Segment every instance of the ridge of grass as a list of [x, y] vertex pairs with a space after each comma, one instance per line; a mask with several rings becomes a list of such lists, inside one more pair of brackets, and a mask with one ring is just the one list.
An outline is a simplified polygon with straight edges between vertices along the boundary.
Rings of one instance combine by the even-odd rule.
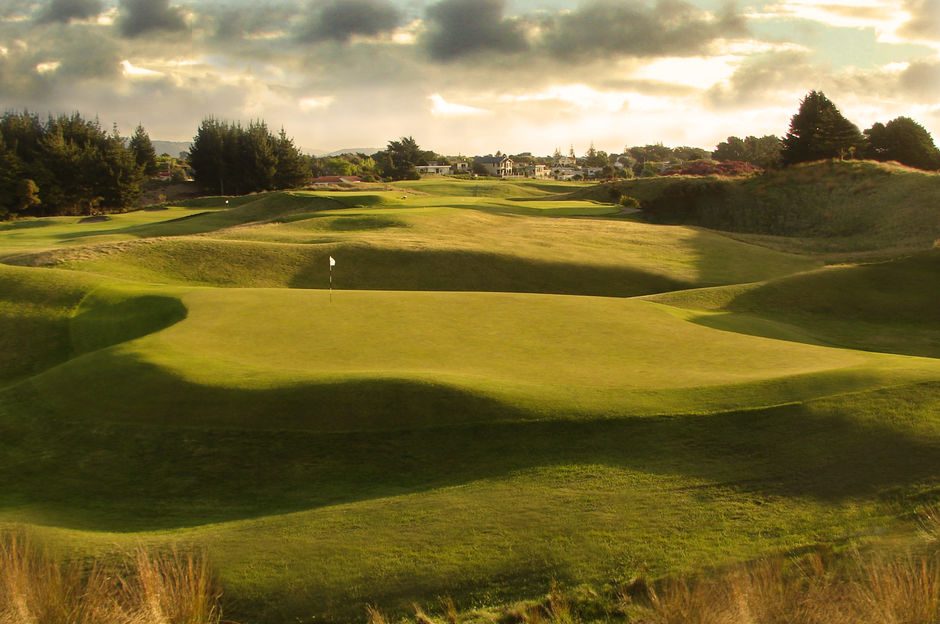
[[822, 254], [834, 261], [863, 257], [887, 257], [931, 248], [940, 237], [940, 174], [869, 161], [821, 161], [800, 164], [762, 175], [740, 178], [669, 176], [612, 183], [574, 192], [570, 198], [616, 201], [622, 193], [637, 198], [642, 205], [644, 218], [654, 223], [695, 225], [736, 233], [737, 237], [779, 250]]
[[852, 348], [939, 358], [940, 354], [940, 311], [936, 305], [935, 285], [940, 275], [940, 249], [933, 249], [893, 261], [847, 266], [837, 266], [753, 284], [669, 293], [651, 296], [651, 300], [674, 306], [717, 313], [700, 315], [694, 320], [709, 326], [766, 335], [767, 327], [759, 328], [752, 323], [749, 331], [742, 327], [754, 316], [784, 324], [825, 342]]

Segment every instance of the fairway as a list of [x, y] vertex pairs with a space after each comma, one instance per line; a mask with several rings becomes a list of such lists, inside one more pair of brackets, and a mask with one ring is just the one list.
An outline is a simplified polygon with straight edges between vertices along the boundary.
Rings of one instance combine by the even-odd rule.
[[578, 199], [585, 186], [565, 183], [423, 180], [359, 191], [270, 193], [234, 199], [206, 198], [163, 210], [137, 211], [90, 223], [63, 217], [14, 222], [0, 228], [0, 526], [25, 528], [63, 557], [112, 556], [141, 544], [161, 548], [194, 543], [206, 549], [222, 583], [226, 617], [244, 624], [365, 621], [365, 605], [378, 605], [398, 618], [450, 595], [462, 611], [541, 597], [552, 583], [601, 586], [706, 569], [780, 552], [842, 547], [916, 534], [911, 511], [940, 500], [940, 342], [935, 294], [940, 255], [929, 247], [877, 264], [826, 266], [824, 256], [699, 227], [648, 224], [608, 203]]

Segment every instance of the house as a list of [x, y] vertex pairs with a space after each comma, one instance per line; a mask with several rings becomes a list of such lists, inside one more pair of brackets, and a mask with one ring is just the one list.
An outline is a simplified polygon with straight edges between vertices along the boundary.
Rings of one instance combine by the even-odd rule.
[[560, 167], [572, 167], [576, 166], [577, 162], [575, 157], [571, 156], [560, 156], [556, 159], [555, 166]]
[[471, 164], [466, 161], [458, 161], [452, 165], [453, 173], [469, 173], [471, 170]]
[[450, 175], [453, 171], [452, 165], [440, 165], [436, 163], [431, 163], [428, 165], [420, 165], [415, 167], [419, 174], [424, 175]]
[[312, 185], [319, 187], [323, 187], [344, 184], [353, 184], [361, 182], [361, 179], [357, 176], [322, 176], [312, 180]]
[[581, 179], [583, 174], [580, 168], [575, 168], [563, 166], [556, 166], [551, 169], [551, 174], [555, 179], [564, 181], [568, 180], [572, 180], [576, 178]]
[[532, 165], [527, 165], [515, 168], [514, 170], [517, 175], [521, 175], [528, 178], [544, 178], [549, 176], [549, 173], [545, 165], [537, 164]]
[[489, 156], [485, 157], [478, 157], [474, 159], [474, 165], [481, 165], [486, 171], [488, 175], [496, 177], [505, 177], [513, 175], [513, 162], [508, 156], [498, 156], [492, 157]]

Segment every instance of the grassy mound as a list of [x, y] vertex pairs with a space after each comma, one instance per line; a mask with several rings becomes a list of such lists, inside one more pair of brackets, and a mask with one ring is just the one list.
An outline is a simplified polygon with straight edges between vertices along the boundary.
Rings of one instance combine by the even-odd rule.
[[[394, 207], [350, 208], [319, 213], [299, 212], [274, 222], [255, 223], [223, 229], [201, 237], [178, 236], [47, 251], [15, 259], [22, 264], [68, 268], [148, 282], [251, 287], [328, 288], [327, 256], [333, 255], [339, 263], [334, 273], [337, 287], [362, 289], [511, 291], [620, 296], [631, 296], [691, 287], [762, 280], [820, 266], [818, 260], [774, 251], [694, 228], [653, 226], [623, 220], [571, 218], [500, 214], [435, 205], [406, 205]], [[163, 229], [171, 224], [148, 226]]]
[[[940, 276], [940, 250], [935, 249], [895, 261], [849, 266], [839, 266], [782, 278], [759, 284], [665, 294], [653, 297], [656, 301], [687, 308], [727, 313], [697, 317], [699, 322], [711, 326], [752, 333], [763, 333], [756, 324], [749, 330], [744, 327], [752, 315], [801, 328], [810, 335], [829, 343], [864, 349], [940, 358], [940, 312], [936, 304], [936, 285]], [[773, 330], [765, 324], [764, 331]]]
[[60, 271], [32, 271], [23, 268], [0, 265], [0, 384], [38, 372], [67, 359], [72, 353], [69, 329], [69, 319], [84, 297], [100, 283], [101, 279]]
[[734, 232], [764, 235], [756, 240], [765, 245], [792, 251], [838, 254], [842, 253], [887, 255], [930, 248], [940, 237], [940, 174], [866, 161], [824, 161], [799, 165], [764, 175], [740, 179], [668, 177], [634, 180], [582, 190], [575, 197], [614, 201], [623, 193], [640, 200], [645, 218], [654, 223], [690, 224]]

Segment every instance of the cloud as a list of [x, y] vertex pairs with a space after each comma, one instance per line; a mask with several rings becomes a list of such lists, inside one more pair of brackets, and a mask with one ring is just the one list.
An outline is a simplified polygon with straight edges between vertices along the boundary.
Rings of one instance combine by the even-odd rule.
[[52, 0], [46, 9], [39, 14], [39, 21], [44, 23], [53, 22], [58, 22], [67, 23], [73, 20], [82, 20], [97, 16], [103, 11], [102, 0]]
[[186, 26], [181, 9], [177, 7], [169, 7], [169, 0], [119, 0], [120, 16], [118, 23], [119, 29], [122, 35], [129, 38], [133, 38], [152, 31], [159, 30], [172, 32], [185, 30]]
[[25, 19], [29, 13], [37, 3], [29, 0], [0, 0], [0, 21], [20, 19]]
[[315, 13], [302, 29], [298, 37], [301, 41], [314, 42], [330, 40], [344, 42], [356, 35], [373, 36], [396, 29], [401, 20], [401, 12], [387, 0], [327, 0]]
[[458, 104], [446, 101], [440, 94], [434, 94], [428, 97], [432, 103], [431, 112], [432, 116], [439, 117], [457, 117], [476, 116], [492, 114], [492, 111], [487, 110], [465, 105]]
[[913, 100], [926, 103], [932, 103], [940, 98], [940, 60], [935, 58], [913, 62], [898, 75], [898, 83], [901, 90]]
[[936, 41], [940, 40], [940, 0], [907, 0], [904, 4], [911, 17], [898, 31], [901, 35], [915, 39], [931, 40]]
[[228, 41], [233, 38], [251, 37], [274, 32], [282, 32], [286, 30], [291, 20], [300, 13], [300, 5], [295, 2], [266, 2], [262, 4], [252, 4], [248, 6], [231, 6], [225, 5], [204, 10], [204, 15], [214, 22], [214, 33], [217, 38]]
[[748, 62], [742, 64], [727, 81], [716, 84], [706, 91], [704, 95], [705, 102], [711, 109], [743, 109], [752, 108], [758, 105], [778, 102], [781, 89], [788, 93], [816, 88], [814, 81], [819, 81], [819, 73], [809, 63], [809, 53], [800, 51], [784, 51], [763, 54]]
[[433, 59], [444, 61], [451, 61], [470, 55], [489, 52], [506, 54], [520, 52], [528, 48], [520, 24], [515, 20], [504, 18], [506, 0], [442, 0], [427, 9], [427, 31], [423, 39], [424, 47]]
[[744, 36], [747, 32], [746, 21], [730, 5], [717, 15], [711, 15], [682, 0], [660, 0], [653, 6], [622, 2], [618, 0], [591, 0], [573, 12], [556, 15], [542, 36], [544, 45], [553, 56], [566, 60], [583, 60], [591, 58], [617, 56], [649, 57], [662, 56], [686, 56], [704, 53], [713, 41]]

